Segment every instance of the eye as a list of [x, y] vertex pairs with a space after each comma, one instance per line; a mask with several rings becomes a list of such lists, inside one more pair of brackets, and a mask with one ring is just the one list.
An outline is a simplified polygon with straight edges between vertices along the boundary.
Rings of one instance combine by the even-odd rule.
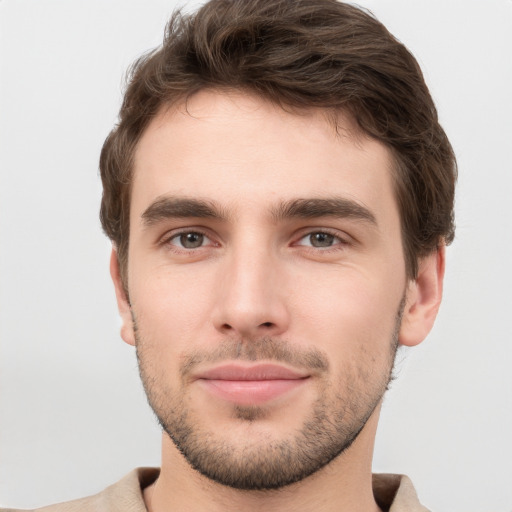
[[297, 245], [319, 248], [329, 248], [336, 245], [342, 244], [344, 242], [340, 238], [330, 233], [321, 231], [317, 231], [308, 234], [304, 236], [298, 241]]
[[211, 242], [211, 240], [205, 235], [199, 232], [190, 231], [192, 232], [183, 232], [175, 235], [171, 237], [168, 241], [169, 244], [176, 246], [183, 249], [194, 249], [199, 248]]

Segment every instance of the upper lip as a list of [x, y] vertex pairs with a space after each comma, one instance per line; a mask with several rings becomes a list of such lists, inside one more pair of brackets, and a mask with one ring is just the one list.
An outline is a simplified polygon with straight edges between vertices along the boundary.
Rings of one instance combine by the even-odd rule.
[[196, 379], [215, 380], [249, 381], [270, 380], [294, 380], [307, 378], [309, 374], [295, 370], [276, 364], [259, 364], [247, 366], [231, 363], [221, 365], [199, 372], [195, 375]]

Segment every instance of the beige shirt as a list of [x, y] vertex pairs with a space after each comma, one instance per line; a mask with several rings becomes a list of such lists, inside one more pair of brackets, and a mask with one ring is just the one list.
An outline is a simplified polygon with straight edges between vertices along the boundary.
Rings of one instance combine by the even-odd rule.
[[[96, 495], [72, 501], [35, 509], [39, 512], [147, 512], [142, 495], [142, 489], [154, 482], [158, 476], [160, 470], [156, 468], [139, 468], [132, 471], [118, 482]], [[381, 508], [389, 512], [430, 512], [418, 502], [417, 494], [408, 476], [388, 474], [373, 474], [373, 489], [376, 501]], [[15, 509], [9, 509], [1, 508], [0, 512], [20, 512]]]

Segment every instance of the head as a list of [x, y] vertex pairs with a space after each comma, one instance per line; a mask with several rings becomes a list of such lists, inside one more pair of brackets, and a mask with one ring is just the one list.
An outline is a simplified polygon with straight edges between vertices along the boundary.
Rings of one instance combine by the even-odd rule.
[[[123, 322], [123, 339], [137, 346], [141, 374], [150, 402], [167, 434], [192, 466], [210, 478], [234, 487], [255, 489], [279, 487], [307, 477], [338, 457], [355, 441], [377, 409], [389, 381], [397, 344], [418, 344], [430, 329], [439, 305], [443, 268], [443, 247], [453, 239], [454, 157], [415, 59], [375, 18], [358, 8], [330, 0], [270, 1], [212, 0], [191, 16], [174, 15], [169, 24], [163, 46], [140, 59], [133, 67], [117, 126], [105, 141], [100, 162], [104, 191], [101, 209], [102, 226], [114, 244], [112, 266]], [[252, 391], [239, 381], [260, 381]], [[237, 390], [230, 382], [236, 373]]]

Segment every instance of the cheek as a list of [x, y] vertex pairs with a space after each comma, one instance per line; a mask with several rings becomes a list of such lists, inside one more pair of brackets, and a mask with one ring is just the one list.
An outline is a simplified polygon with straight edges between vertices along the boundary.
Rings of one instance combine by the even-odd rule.
[[140, 335], [149, 343], [160, 346], [162, 350], [176, 352], [190, 346], [190, 339], [196, 336], [198, 328], [205, 325], [205, 320], [208, 316], [209, 304], [207, 290], [209, 285], [198, 275], [188, 274], [162, 269], [155, 269], [145, 275], [139, 273], [138, 278], [133, 280], [131, 288], [133, 292], [133, 301], [132, 306], [137, 318]]
[[[344, 268], [323, 277], [319, 275], [304, 277], [296, 283], [296, 293], [290, 294], [295, 300], [296, 315], [294, 315], [297, 329], [306, 333], [310, 342], [323, 341], [326, 350], [338, 351], [342, 348], [343, 354], [354, 352], [361, 346], [368, 352], [377, 349], [378, 353], [381, 345], [387, 349], [393, 333], [403, 290], [398, 282], [369, 275], [355, 269]], [[299, 292], [308, 289], [307, 295]]]

